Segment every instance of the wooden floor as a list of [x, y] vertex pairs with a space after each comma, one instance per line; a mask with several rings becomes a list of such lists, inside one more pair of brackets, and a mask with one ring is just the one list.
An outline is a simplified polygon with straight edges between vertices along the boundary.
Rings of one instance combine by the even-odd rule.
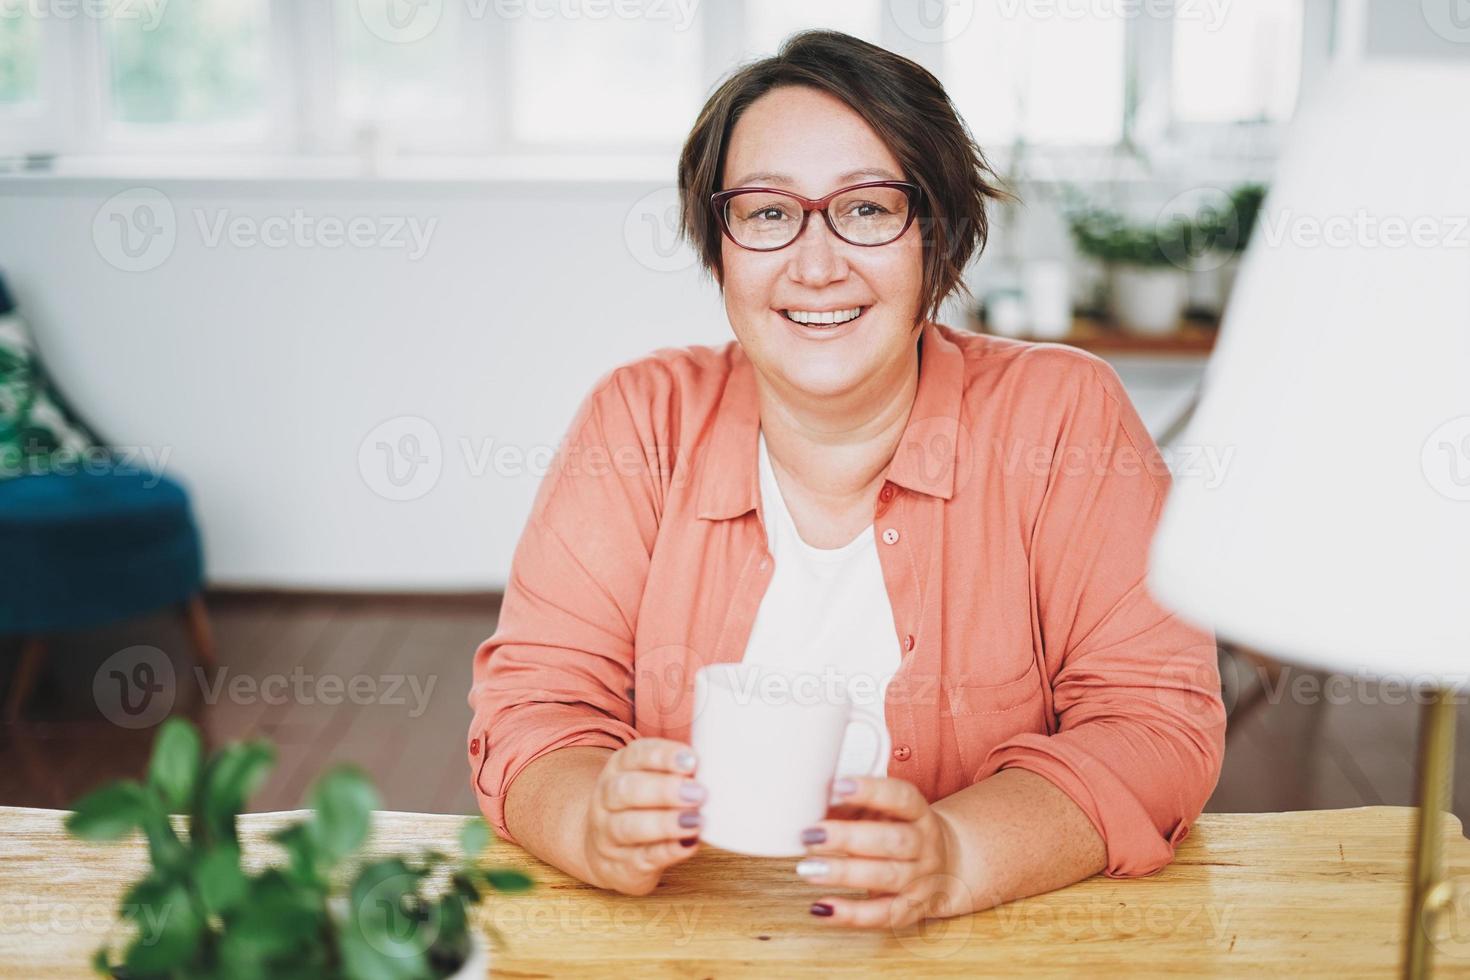
[[[222, 667], [213, 678], [196, 675], [182, 623], [164, 614], [58, 639], [24, 720], [0, 731], [0, 804], [62, 808], [101, 781], [143, 773], [153, 728], [125, 728], [106, 719], [98, 702], [116, 698], [105, 685], [94, 695], [94, 682], [105, 660], [134, 645], [156, 646], [173, 670], [172, 710], [196, 719], [212, 743], [248, 736], [268, 736], [279, 749], [277, 768], [250, 805], [253, 810], [291, 809], [302, 802], [314, 776], [330, 763], [352, 762], [373, 776], [388, 809], [451, 813], [474, 812], [462, 748], [470, 716], [466, 701], [472, 651], [494, 628], [498, 604], [493, 597], [452, 599], [220, 594], [208, 598]], [[1287, 682], [1247, 717], [1233, 717], [1224, 771], [1207, 809], [1221, 813], [1411, 803], [1418, 708], [1391, 689], [1356, 683], [1326, 699], [1293, 687], [1303, 672], [1288, 672]], [[1459, 768], [1454, 809], [1463, 821], [1470, 817], [1470, 710], [1461, 707], [1457, 743]], [[0, 648], [0, 674], [8, 675], [17, 653], [14, 644]]]

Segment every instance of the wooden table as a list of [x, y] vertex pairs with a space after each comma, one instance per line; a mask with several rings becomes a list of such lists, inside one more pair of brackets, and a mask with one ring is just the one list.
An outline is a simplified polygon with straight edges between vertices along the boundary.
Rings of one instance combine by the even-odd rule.
[[[901, 931], [861, 931], [832, 926], [807, 914], [818, 888], [798, 880], [788, 859], [753, 859], [707, 848], [669, 873], [653, 895], [637, 898], [591, 889], [502, 841], [492, 841], [489, 863], [523, 869], [539, 882], [531, 893], [492, 897], [479, 917], [499, 929], [509, 945], [492, 955], [494, 973], [509, 976], [826, 976], [846, 971], [906, 976], [1041, 973], [1070, 975], [1199, 972], [1238, 976], [1265, 971], [1347, 976], [1393, 976], [1399, 967], [1413, 811], [1407, 807], [1367, 807], [1347, 810], [1202, 816], [1170, 867], [1151, 878], [1120, 880], [1097, 877], [1072, 887], [977, 914], [924, 923]], [[81, 977], [120, 894], [145, 866], [142, 842], [86, 846], [65, 836], [60, 811], [0, 807], [0, 977]], [[462, 817], [381, 812], [376, 821], [373, 853], [454, 847]], [[1438, 945], [1438, 975], [1470, 975], [1470, 899]], [[241, 818], [250, 862], [267, 855], [263, 834], [298, 815], [271, 812]], [[1452, 816], [1445, 831], [1450, 874], [1470, 877], [1470, 845]]]

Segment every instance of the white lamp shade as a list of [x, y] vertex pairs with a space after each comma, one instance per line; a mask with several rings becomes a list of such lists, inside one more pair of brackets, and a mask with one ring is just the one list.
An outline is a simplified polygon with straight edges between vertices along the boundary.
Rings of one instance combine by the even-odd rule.
[[[1173, 448], [1175, 480], [1152, 546], [1148, 586], [1159, 602], [1220, 635], [1305, 666], [1470, 687], [1470, 65], [1371, 61], [1335, 67], [1296, 117], [1239, 272], [1195, 414]], [[1207, 479], [1179, 464], [1196, 454], [1214, 453], [1219, 465]]]

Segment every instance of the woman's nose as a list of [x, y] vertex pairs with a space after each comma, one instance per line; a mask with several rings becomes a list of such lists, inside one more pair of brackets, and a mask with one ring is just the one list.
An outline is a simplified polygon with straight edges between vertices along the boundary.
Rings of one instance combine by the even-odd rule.
[[838, 278], [844, 274], [845, 263], [840, 254], [841, 240], [836, 237], [823, 219], [820, 213], [813, 212], [808, 219], [807, 226], [789, 248], [792, 253], [788, 273], [793, 281], [811, 285], [816, 285]]

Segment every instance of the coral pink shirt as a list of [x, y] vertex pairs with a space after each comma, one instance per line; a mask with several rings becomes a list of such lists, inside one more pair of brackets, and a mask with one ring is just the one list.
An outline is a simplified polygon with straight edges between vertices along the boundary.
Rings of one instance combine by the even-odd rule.
[[[903, 659], [886, 692], [885, 713], [892, 744], [888, 775], [912, 782], [932, 803], [1012, 766], [1053, 781], [1087, 815], [1106, 844], [1109, 876], [1144, 875], [1166, 865], [1215, 786], [1222, 761], [1225, 723], [1213, 636], [1161, 609], [1144, 587], [1148, 545], [1170, 484], [1169, 472], [1110, 364], [1080, 349], [972, 334], [926, 322], [915, 403], [875, 504], [874, 533]], [[474, 655], [468, 754], [474, 791], [487, 820], [509, 840], [503, 809], [508, 788], [530, 761], [573, 744], [617, 748], [642, 735], [689, 741], [696, 668], [741, 659], [772, 568], [760, 505], [757, 460], [758, 412], [754, 368], [734, 341], [720, 347], [667, 348], [607, 373], [584, 399], [543, 482], [515, 554], [497, 628]]]

